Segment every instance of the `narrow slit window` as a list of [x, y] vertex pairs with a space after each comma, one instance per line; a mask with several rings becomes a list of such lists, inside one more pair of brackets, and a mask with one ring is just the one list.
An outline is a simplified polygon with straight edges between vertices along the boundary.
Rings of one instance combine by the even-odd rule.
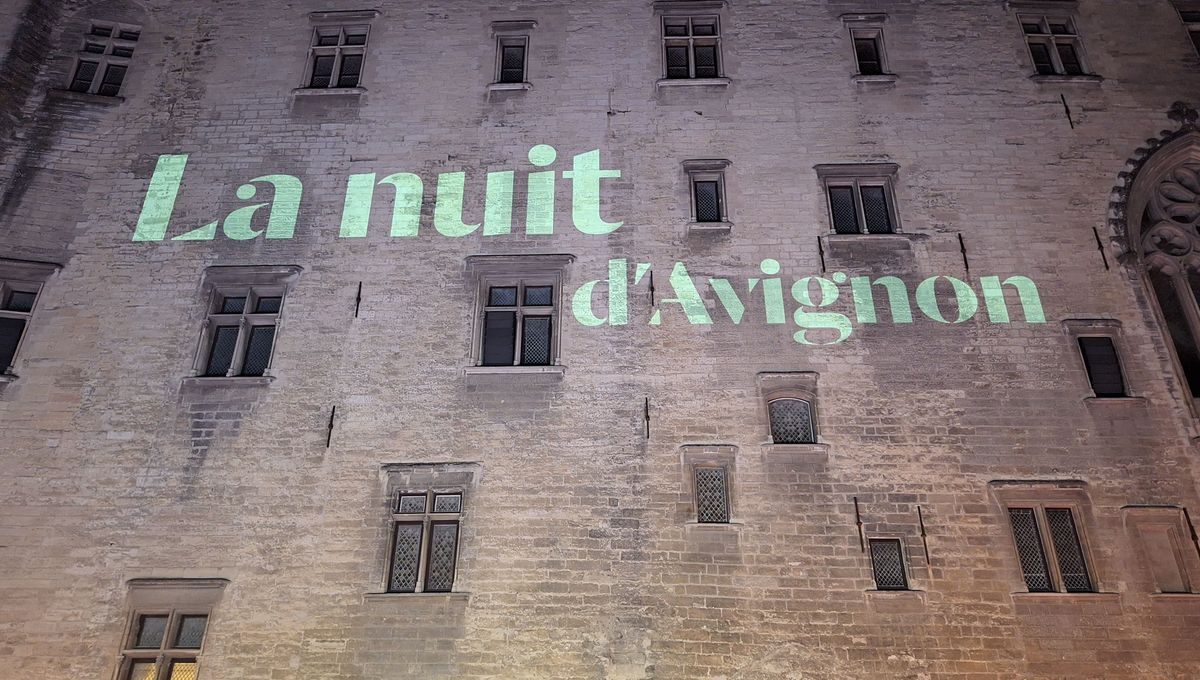
[[1092, 389], [1096, 397], [1113, 398], [1126, 396], [1126, 389], [1116, 348], [1111, 337], [1096, 337], [1087, 336], [1078, 338], [1078, 343]]
[[37, 283], [21, 281], [6, 282], [0, 279], [0, 374], [9, 373], [32, 315], [40, 287]]
[[723, 467], [696, 467], [694, 471], [697, 517], [697, 523], [729, 523], [729, 502], [727, 470]]
[[882, 75], [887, 72], [885, 61], [883, 38], [883, 32], [881, 28], [852, 28], [850, 29], [858, 75]]

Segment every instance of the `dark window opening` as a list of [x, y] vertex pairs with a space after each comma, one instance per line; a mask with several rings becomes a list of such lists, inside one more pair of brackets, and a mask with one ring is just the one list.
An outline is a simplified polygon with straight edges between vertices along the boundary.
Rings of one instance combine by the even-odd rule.
[[501, 66], [499, 83], [521, 83], [525, 81], [524, 67], [525, 63], [525, 45], [501, 45]]
[[85, 61], [81, 60], [78, 64], [75, 73], [69, 86], [70, 91], [88, 93], [99, 66], [98, 62]]
[[335, 57], [331, 55], [318, 56], [314, 59], [313, 68], [309, 86], [313, 88], [321, 88], [328, 87], [331, 81]]
[[1079, 337], [1078, 343], [1093, 391], [1097, 397], [1125, 397], [1126, 392], [1119, 360], [1112, 338], [1106, 337]]
[[854, 46], [860, 74], [865, 75], [878, 75], [883, 74], [882, 62], [877, 38], [854, 38]]
[[1009, 515], [1024, 579], [1030, 592], [1052, 592], [1052, 588], [1042, 544], [1037, 520], [1034, 510], [1030, 508], [1009, 508]]

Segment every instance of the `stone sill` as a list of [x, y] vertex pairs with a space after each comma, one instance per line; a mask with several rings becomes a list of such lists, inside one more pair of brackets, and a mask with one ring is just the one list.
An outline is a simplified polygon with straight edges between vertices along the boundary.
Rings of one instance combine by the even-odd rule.
[[1119, 602], [1121, 598], [1121, 593], [1103, 592], [1077, 593], [1049, 592], [1013, 592], [1012, 597], [1014, 604], [1073, 604]]
[[1105, 397], [1089, 396], [1082, 400], [1089, 406], [1102, 406], [1111, 405], [1115, 407], [1147, 406], [1149, 402], [1148, 398], [1135, 396], [1117, 397]]
[[721, 221], [719, 222], [688, 222], [686, 230], [688, 235], [697, 234], [727, 234], [731, 232], [733, 225], [731, 222]]
[[1042, 84], [1080, 84], [1097, 85], [1105, 80], [1102, 76], [1086, 74], [1081, 75], [1047, 74], [1035, 74], [1029, 77], [1034, 82]]
[[702, 86], [727, 87], [731, 84], [731, 79], [724, 77], [718, 78], [663, 78], [656, 81], [656, 88], [673, 87]]
[[703, 523], [692, 520], [684, 524], [685, 533], [690, 535], [694, 533], [718, 535], [723, 534], [739, 534], [744, 528], [744, 523], [734, 521], [723, 523]]
[[221, 387], [266, 387], [275, 379], [271, 376], [262, 376], [193, 376], [182, 378], [181, 387], [186, 389], [194, 388], [220, 386]]
[[64, 89], [50, 89], [47, 93], [48, 97], [52, 99], [77, 102], [102, 106], [118, 106], [126, 100], [123, 96], [107, 96], [95, 94], [77, 92]]
[[763, 443], [761, 447], [762, 454], [766, 457], [782, 461], [818, 463], [822, 464], [827, 463], [830, 445], [823, 443], [791, 444]]
[[837, 244], [865, 242], [880, 245], [892, 244], [896, 245], [905, 244], [926, 239], [927, 235], [920, 233], [852, 234], [828, 233], [821, 236], [826, 243]]
[[492, 83], [487, 86], [487, 90], [489, 94], [495, 92], [522, 91], [528, 91], [533, 89], [532, 84], [528, 82], [512, 83], [498, 83]]
[[856, 74], [851, 77], [852, 82], [868, 84], [884, 83], [885, 84], [894, 83], [898, 81], [898, 75], [894, 74]]
[[469, 377], [484, 375], [550, 375], [560, 377], [565, 373], [566, 367], [561, 365], [535, 366], [484, 366], [470, 366], [462, 369], [464, 375]]
[[19, 379], [18, 375], [11, 373], [0, 373], [0, 385], [2, 385], [14, 382]]
[[312, 88], [300, 87], [292, 90], [292, 95], [298, 97], [331, 96], [357, 97], [365, 94], [367, 91], [364, 87], [341, 88], [336, 87], [324, 88]]
[[435, 600], [440, 599], [449, 601], [460, 600], [468, 600], [471, 594], [468, 592], [420, 592], [416, 593], [396, 592], [379, 592], [375, 593], [363, 593], [364, 602], [375, 601], [384, 601], [410, 599], [424, 599]]

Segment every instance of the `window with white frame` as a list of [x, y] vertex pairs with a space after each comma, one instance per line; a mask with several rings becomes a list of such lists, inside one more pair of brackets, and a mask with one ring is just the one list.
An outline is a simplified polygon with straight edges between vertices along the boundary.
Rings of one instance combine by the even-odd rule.
[[475, 275], [479, 299], [474, 348], [475, 365], [496, 367], [505, 366], [547, 366], [557, 364], [561, 291], [564, 268], [573, 258], [569, 256], [549, 255], [524, 256], [477, 256], [468, 259], [470, 269]]
[[315, 26], [312, 34], [306, 87], [310, 89], [343, 88], [355, 88], [360, 85], [369, 31], [369, 27], [366, 23], [346, 25], [328, 24]]
[[212, 267], [206, 275], [206, 288], [209, 292], [208, 307], [194, 370], [196, 375], [204, 377], [256, 377], [265, 375], [271, 364], [283, 305], [290, 285], [300, 270], [296, 267]]
[[731, 163], [727, 160], [708, 159], [710, 160], [690, 160], [682, 162], [689, 179], [692, 223], [721, 223], [728, 222], [727, 205], [725, 194], [725, 169]]
[[1022, 14], [1019, 19], [1037, 75], [1083, 75], [1087, 73], [1080, 39], [1074, 21], [1071, 17]]
[[817, 173], [823, 184], [828, 202], [830, 224], [833, 232], [839, 234], [883, 234], [898, 232], [898, 214], [895, 203], [893, 187], [898, 165], [884, 163], [870, 164], [842, 164], [820, 165], [816, 167]]
[[709, 79], [721, 77], [722, 71], [720, 41], [720, 19], [717, 15], [697, 16], [663, 15], [661, 19], [663, 47], [663, 76], [667, 79]]
[[112, 97], [118, 96], [141, 31], [139, 26], [109, 22], [93, 21], [77, 55], [68, 87], [69, 91]]
[[432, 491], [428, 490], [403, 490], [398, 493], [393, 513], [393, 529], [391, 558], [388, 579], [388, 592], [450, 592], [453, 588], [457, 559], [460, 516], [462, 512], [463, 494], [461, 490]]
[[58, 269], [57, 265], [0, 258], [0, 375], [12, 374], [12, 368], [32, 318], [38, 298], [45, 280]]
[[208, 635], [210, 617], [226, 583], [224, 579], [137, 579], [129, 583], [132, 611], [122, 646], [120, 680], [198, 680], [200, 676], [200, 660]]

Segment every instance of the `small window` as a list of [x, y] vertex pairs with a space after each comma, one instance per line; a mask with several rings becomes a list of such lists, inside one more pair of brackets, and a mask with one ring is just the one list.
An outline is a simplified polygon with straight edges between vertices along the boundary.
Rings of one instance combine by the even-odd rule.
[[878, 590], [909, 590], [904, 561], [902, 540], [896, 539], [871, 538], [868, 542], [874, 578]]
[[10, 374], [33, 314], [44, 281], [57, 269], [56, 265], [41, 264], [0, 258], [0, 375]]
[[1117, 352], [1112, 338], [1104, 336], [1085, 336], [1078, 338], [1078, 343], [1092, 389], [1096, 397], [1105, 398], [1117, 398], [1127, 396], [1125, 385]]
[[852, 28], [851, 33], [856, 61], [857, 70], [860, 75], [882, 75], [886, 73], [884, 58], [883, 36], [882, 29], [876, 28]]
[[497, 67], [496, 82], [511, 84], [522, 83], [527, 80], [526, 74], [527, 60], [528, 36], [500, 35], [498, 39]]
[[361, 80], [369, 29], [367, 25], [322, 25], [314, 28], [309, 54], [309, 67], [306, 87], [312, 89], [337, 88], [358, 88]]
[[1083, 75], [1087, 73], [1084, 64], [1081, 43], [1076, 31], [1074, 22], [1072, 18], [1035, 15], [1021, 15], [1019, 19], [1036, 72], [1040, 75]]
[[119, 680], [197, 680], [200, 658], [208, 637], [211, 612], [224, 588], [225, 581], [220, 579], [173, 580], [140, 579], [130, 582], [133, 609], [123, 647]]
[[731, 163], [727, 160], [715, 159], [705, 159], [701, 160], [687, 160], [682, 163], [689, 180], [691, 211], [691, 219], [692, 223], [722, 224], [729, 221], [725, 192], [725, 169]]
[[269, 288], [224, 288], [215, 293], [207, 322], [208, 329], [203, 373], [204, 377], [235, 376], [255, 377], [264, 375], [271, 361], [279, 314], [282, 306], [282, 290]]
[[729, 500], [727, 470], [723, 467], [696, 466], [694, 470], [694, 481], [697, 522], [702, 523], [729, 523]]
[[512, 365], [549, 365], [553, 363], [554, 337], [552, 331], [556, 313], [554, 287], [552, 282], [532, 280], [517, 280], [508, 285], [489, 286], [483, 316], [481, 345], [483, 366]]
[[831, 228], [835, 234], [885, 234], [898, 232], [898, 221], [892, 186], [897, 166], [890, 164], [862, 164], [858, 165], [817, 165], [818, 177], [822, 179], [827, 195]]
[[119, 95], [129, 64], [129, 60], [133, 56], [140, 33], [140, 27], [99, 22], [94, 22], [83, 39], [67, 87], [69, 91], [112, 97]]
[[1200, 55], [1200, 5], [1196, 5], [1195, 9], [1186, 10], [1181, 8], [1178, 9], [1180, 17], [1188, 34], [1192, 44], [1198, 55]]
[[388, 592], [451, 592], [454, 583], [459, 533], [459, 520], [462, 507], [462, 492], [403, 491], [398, 495], [393, 517], [393, 537], [388, 582]]
[[811, 403], [805, 400], [793, 398], [782, 398], [769, 401], [768, 406], [772, 441], [777, 444], [792, 444], [811, 443], [815, 442], [815, 430], [813, 424]]
[[1093, 582], [1086, 561], [1074, 512], [1071, 508], [1034, 506], [1030, 507], [1008, 507], [1008, 514], [1025, 583], [1030, 592], [1094, 592]]
[[722, 71], [720, 51], [719, 18], [715, 16], [692, 17], [686, 16], [662, 16], [662, 34], [664, 54], [664, 77], [668, 79], [711, 79], [721, 77]]

